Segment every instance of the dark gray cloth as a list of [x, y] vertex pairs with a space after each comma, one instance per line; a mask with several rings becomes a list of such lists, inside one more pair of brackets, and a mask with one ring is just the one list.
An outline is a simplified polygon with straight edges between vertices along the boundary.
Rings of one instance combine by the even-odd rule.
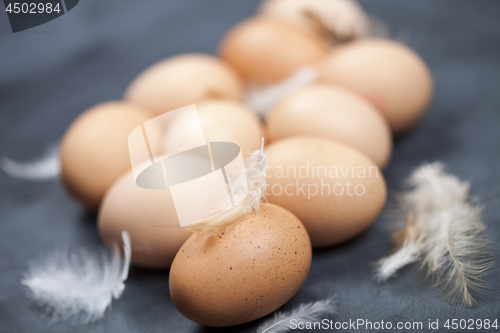
[[[31, 158], [59, 140], [70, 123], [79, 113], [96, 103], [121, 97], [126, 86], [139, 72], [155, 61], [174, 54], [195, 51], [214, 53], [221, 37], [233, 24], [254, 13], [258, 1], [202, 0], [140, 1], [106, 0], [82, 0], [72, 11], [55, 20], [30, 30], [14, 34], [10, 30], [5, 12], [0, 13], [0, 155], [22, 160]], [[486, 206], [484, 213], [488, 234], [497, 255], [500, 251], [499, 201], [500, 137], [500, 2], [496, 0], [363, 0], [366, 10], [387, 22], [393, 36], [404, 40], [421, 55], [430, 66], [435, 80], [435, 97], [428, 114], [413, 132], [396, 142], [392, 161], [385, 174], [390, 192], [400, 190], [403, 179], [421, 162], [441, 160], [447, 163], [449, 171], [472, 183], [472, 191]], [[215, 332], [219, 329], [206, 328], [186, 319], [175, 309], [169, 297], [167, 269], [158, 271], [132, 268], [123, 297], [114, 303], [103, 319], [91, 325], [81, 325], [68, 321], [53, 323], [26, 296], [26, 289], [19, 283], [30, 261], [61, 245], [98, 249], [102, 247], [96, 228], [96, 217], [87, 213], [69, 197], [58, 182], [34, 183], [15, 180], [0, 172], [0, 332]], [[431, 288], [431, 282], [422, 283], [423, 276], [414, 265], [404, 269], [396, 279], [382, 285], [374, 281], [370, 264], [386, 254], [390, 241], [387, 218], [381, 217], [366, 232], [343, 245], [315, 252], [309, 276], [302, 288], [283, 309], [290, 309], [304, 301], [313, 301], [337, 294], [339, 313], [330, 318], [337, 321], [364, 319], [374, 322], [422, 321], [427, 328], [428, 320], [439, 320], [441, 330], [446, 319], [498, 319], [500, 315], [500, 270], [498, 264], [485, 279], [492, 285], [488, 293], [477, 296], [478, 306], [471, 309], [450, 305]], [[252, 331], [256, 323], [219, 330], [225, 332]]]

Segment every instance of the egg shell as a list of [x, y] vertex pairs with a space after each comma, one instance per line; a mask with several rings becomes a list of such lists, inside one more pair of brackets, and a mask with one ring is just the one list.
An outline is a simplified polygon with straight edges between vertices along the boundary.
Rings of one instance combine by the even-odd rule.
[[132, 255], [131, 260], [136, 265], [149, 268], [169, 268], [177, 252], [182, 244], [193, 234], [180, 227], [174, 204], [169, 189], [145, 189], [136, 185], [132, 172], [130, 170], [117, 180], [107, 192], [99, 211], [98, 220], [98, 230], [103, 241], [110, 247], [114, 244], [122, 244], [121, 235], [122, 231], [126, 230], [130, 234]]
[[[206, 140], [210, 142], [230, 142], [238, 144], [241, 149], [243, 158], [247, 158], [248, 154], [260, 148], [261, 140], [263, 136], [263, 131], [260, 121], [253, 111], [241, 103], [236, 101], [220, 99], [211, 99], [196, 103], [198, 114], [204, 133]], [[165, 153], [180, 149], [178, 145], [186, 145], [186, 149], [193, 146], [188, 142], [179, 142], [177, 133], [184, 133], [181, 137], [189, 137], [184, 134], [197, 130], [192, 122], [183, 121], [182, 115], [181, 118], [173, 119], [167, 126], [163, 140], [163, 147]]]
[[313, 247], [326, 247], [341, 243], [359, 234], [373, 223], [381, 211], [385, 203], [387, 191], [384, 177], [378, 168], [370, 159], [360, 152], [339, 142], [311, 136], [297, 136], [283, 139], [272, 143], [264, 149], [269, 159], [267, 199], [269, 203], [276, 204], [289, 210], [300, 219], [308, 231]]
[[234, 70], [220, 59], [210, 55], [193, 53], [179, 55], [165, 59], [151, 66], [138, 75], [130, 84], [125, 93], [124, 98], [150, 109], [157, 115], [189, 105], [193, 104], [205, 98], [216, 97], [235, 99], [241, 99], [243, 92], [243, 88], [241, 80]]
[[263, 1], [259, 9], [259, 14], [268, 17], [280, 19], [297, 26], [311, 33], [318, 34], [322, 37], [333, 37], [340, 40], [366, 35], [368, 31], [369, 20], [366, 14], [360, 5], [355, 0], [267, 0]]
[[320, 81], [342, 85], [360, 94], [369, 100], [386, 118], [394, 134], [399, 135], [409, 130], [423, 115], [430, 102], [433, 92], [433, 83], [431, 74], [426, 64], [414, 51], [402, 44], [393, 41], [382, 39], [369, 38], [356, 40], [338, 47], [326, 58], [321, 70]]
[[289, 77], [302, 67], [314, 64], [326, 55], [328, 49], [326, 43], [318, 37], [283, 21], [262, 17], [255, 17], [244, 21], [231, 29], [221, 42], [219, 54], [238, 71], [247, 82], [257, 85], [265, 85], [275, 83]]
[[[62, 180], [69, 192], [89, 209], [93, 210], [97, 209], [106, 191], [113, 183], [119, 177], [131, 167], [128, 144], [128, 137], [132, 130], [153, 117], [150, 112], [139, 106], [126, 102], [113, 101], [99, 104], [89, 109], [76, 118], [67, 130], [63, 137], [60, 148], [61, 168]], [[161, 139], [161, 129], [152, 125], [149, 137], [150, 142], [157, 146]]]
[[290, 212], [278, 206], [263, 203], [259, 212], [250, 214], [218, 236], [209, 236], [198, 234], [191, 236], [182, 247], [175, 258], [171, 268], [169, 281], [171, 298], [177, 309], [186, 317], [203, 325], [220, 327], [242, 324], [262, 317], [276, 310], [290, 299], [300, 288], [306, 279], [311, 263], [312, 250], [308, 235], [302, 223]]
[[324, 84], [314, 84], [286, 97], [273, 107], [266, 121], [271, 142], [294, 135], [314, 135], [337, 140], [363, 152], [381, 167], [385, 167], [390, 157], [392, 149], [392, 137], [390, 129], [384, 117], [367, 100], [353, 92], [339, 86]]

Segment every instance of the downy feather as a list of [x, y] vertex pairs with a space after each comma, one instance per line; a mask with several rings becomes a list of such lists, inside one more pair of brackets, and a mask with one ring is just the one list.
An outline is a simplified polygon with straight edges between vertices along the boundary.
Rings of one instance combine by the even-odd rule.
[[120, 250], [115, 243], [111, 256], [104, 252], [101, 258], [95, 256], [84, 250], [77, 252], [57, 251], [39, 261], [32, 263], [21, 283], [30, 289], [32, 298], [39, 304], [46, 307], [52, 313], [56, 319], [60, 318], [65, 319], [73, 315], [81, 313], [85, 315], [84, 322], [90, 322], [100, 319], [113, 300], [120, 297], [125, 287], [124, 281], [127, 279], [131, 256], [130, 238], [127, 232], [122, 231], [124, 259], [121, 258]]
[[337, 310], [335, 296], [324, 300], [308, 303], [304, 303], [290, 312], [276, 312], [273, 317], [263, 322], [257, 329], [256, 333], [281, 333], [289, 331], [291, 328], [290, 322], [293, 318], [299, 322], [309, 322], [318, 321], [322, 316], [335, 314]]
[[376, 278], [380, 281], [384, 281], [395, 275], [399, 269], [413, 262], [420, 262], [420, 267], [426, 271], [426, 276], [434, 279], [436, 286], [450, 302], [472, 307], [475, 301], [471, 295], [471, 290], [480, 292], [487, 286], [482, 278], [493, 265], [493, 258], [488, 248], [488, 241], [484, 234], [485, 226], [481, 219], [482, 207], [471, 199], [469, 193], [470, 185], [445, 172], [443, 163], [433, 163], [424, 165], [417, 169], [408, 180], [411, 189], [399, 196], [397, 203], [401, 216], [408, 216], [406, 227], [393, 236], [394, 252], [377, 263]]
[[[257, 213], [263, 200], [265, 201], [265, 193], [267, 186], [267, 180], [266, 180], [268, 165], [267, 157], [263, 150], [264, 144], [264, 138], [262, 138], [261, 149], [253, 151], [245, 162], [245, 166], [246, 172], [236, 176], [239, 179], [235, 182], [247, 182], [248, 188], [248, 193], [244, 200], [235, 207], [227, 211], [212, 218], [193, 224], [185, 229], [194, 232], [211, 235], [216, 235], [221, 233], [229, 226], [235, 223], [248, 214], [253, 212]], [[234, 186], [237, 188], [240, 186]]]

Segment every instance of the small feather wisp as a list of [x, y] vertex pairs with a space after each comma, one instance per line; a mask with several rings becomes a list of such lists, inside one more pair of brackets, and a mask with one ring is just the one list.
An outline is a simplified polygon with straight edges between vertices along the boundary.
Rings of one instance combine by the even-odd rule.
[[400, 195], [397, 199], [398, 214], [401, 220], [406, 219], [406, 225], [393, 235], [394, 250], [391, 254], [376, 263], [376, 278], [380, 281], [385, 281], [394, 276], [400, 268], [417, 261], [428, 277], [434, 278], [435, 285], [451, 303], [456, 303], [469, 307], [476, 303], [470, 291], [481, 292], [488, 286], [482, 279], [493, 265], [493, 256], [488, 247], [488, 241], [485, 235], [485, 226], [481, 219], [482, 206], [469, 196], [470, 185], [445, 172], [443, 164], [438, 162], [424, 165], [416, 169], [409, 179], [410, 190]]
[[31, 264], [21, 283], [28, 287], [35, 302], [46, 308], [55, 319], [66, 319], [74, 315], [84, 314], [84, 322], [93, 322], [103, 317], [105, 311], [111, 304], [112, 300], [120, 297], [125, 287], [125, 281], [128, 276], [131, 254], [130, 238], [128, 232], [124, 231], [122, 233], [124, 258], [122, 260], [120, 251], [117, 245], [114, 246], [112, 254], [104, 253], [101, 258], [82, 250], [77, 252], [57, 251], [42, 259]]
[[60, 167], [59, 150], [57, 146], [52, 146], [39, 158], [29, 162], [19, 162], [3, 156], [0, 162], [0, 167], [5, 173], [14, 178], [31, 181], [47, 181], [57, 179], [60, 173], [61, 165]]
[[212, 218], [190, 225], [186, 229], [189, 231], [210, 235], [217, 235], [224, 231], [226, 228], [242, 219], [245, 216], [253, 212], [258, 213], [261, 202], [266, 200], [265, 195], [267, 187], [267, 180], [268, 160], [264, 150], [264, 138], [262, 138], [260, 150], [255, 150], [245, 161], [245, 173], [237, 175], [238, 180], [235, 182], [246, 182], [248, 186], [248, 194], [242, 202], [232, 209], [229, 210]]
[[266, 320], [257, 328], [256, 333], [281, 333], [289, 331], [292, 327], [291, 322], [293, 320], [297, 323], [316, 322], [320, 320], [322, 316], [332, 315], [336, 313], [337, 310], [335, 296], [327, 299], [309, 303], [304, 303], [290, 312], [276, 312], [274, 316]]

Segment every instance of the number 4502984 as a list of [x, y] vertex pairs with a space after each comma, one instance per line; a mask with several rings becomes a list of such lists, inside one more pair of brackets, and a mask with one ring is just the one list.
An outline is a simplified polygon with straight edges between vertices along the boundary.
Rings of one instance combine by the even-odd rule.
[[467, 319], [469, 320], [463, 319], [449, 319], [445, 321], [444, 327], [448, 329], [455, 330], [459, 329], [462, 330], [487, 329], [485, 330], [491, 329], [495, 330], [499, 328], [498, 324], [497, 319], [493, 321], [489, 319]]
[[6, 8], [6, 12], [15, 14], [20, 13], [25, 13], [23, 14], [29, 13], [33, 14], [40, 13], [38, 14], [45, 13], [49, 14], [53, 12], [59, 13], [61, 11], [59, 3], [54, 6], [50, 3], [9, 3]]

